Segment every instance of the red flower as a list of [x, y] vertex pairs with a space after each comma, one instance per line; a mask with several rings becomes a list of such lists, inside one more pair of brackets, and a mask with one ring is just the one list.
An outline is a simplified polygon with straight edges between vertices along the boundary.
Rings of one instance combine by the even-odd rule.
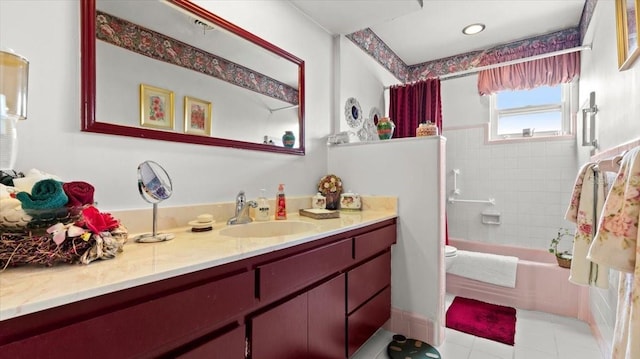
[[118, 227], [119, 221], [113, 217], [110, 213], [100, 213], [98, 209], [93, 206], [90, 206], [82, 210], [82, 219], [79, 224], [79, 225], [89, 229], [92, 232], [97, 234], [102, 232], [109, 231]]

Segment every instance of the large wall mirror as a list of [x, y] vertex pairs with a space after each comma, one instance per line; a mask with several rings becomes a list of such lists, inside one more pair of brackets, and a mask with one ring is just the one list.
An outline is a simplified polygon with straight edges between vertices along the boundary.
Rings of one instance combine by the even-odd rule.
[[[104, 0], [81, 0], [82, 100], [82, 131], [281, 153], [304, 155], [304, 61], [187, 0], [139, 1]], [[296, 141], [282, 140], [286, 131], [291, 131]]]

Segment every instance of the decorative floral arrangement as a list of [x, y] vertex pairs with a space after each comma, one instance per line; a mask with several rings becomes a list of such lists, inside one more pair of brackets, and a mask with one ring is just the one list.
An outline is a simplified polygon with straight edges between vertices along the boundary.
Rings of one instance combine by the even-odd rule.
[[342, 180], [337, 176], [333, 174], [329, 174], [322, 177], [318, 185], [318, 191], [324, 195], [336, 193], [339, 195], [342, 191]]
[[[101, 213], [94, 205], [94, 189], [92, 185], [83, 181], [64, 182], [51, 178], [36, 181], [30, 192], [22, 191], [17, 187], [6, 186], [2, 188], [3, 210], [0, 219], [0, 270], [13, 266], [32, 264], [51, 266], [59, 262], [88, 264], [94, 260], [114, 258], [122, 249], [128, 238], [127, 229], [109, 213]], [[20, 179], [16, 178], [12, 181], [20, 183]]]
[[81, 210], [81, 215], [77, 221], [66, 224], [60, 222], [50, 227], [43, 233], [30, 231], [26, 232], [2, 232], [0, 239], [0, 266], [4, 269], [9, 266], [16, 266], [24, 264], [36, 264], [51, 266], [59, 262], [88, 264], [97, 259], [107, 259], [114, 258], [120, 252], [128, 237], [128, 233], [125, 227], [109, 213], [101, 213], [95, 206], [87, 206]]

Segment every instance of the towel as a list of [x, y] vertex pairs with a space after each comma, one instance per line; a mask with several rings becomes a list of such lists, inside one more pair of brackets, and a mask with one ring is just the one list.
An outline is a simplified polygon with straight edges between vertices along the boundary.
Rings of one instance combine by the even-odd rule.
[[46, 179], [52, 179], [61, 180], [57, 176], [50, 174], [44, 172], [37, 169], [30, 169], [25, 175], [25, 177], [18, 178], [14, 178], [13, 180], [15, 188], [20, 192], [25, 192], [30, 193], [37, 182]]
[[593, 261], [623, 272], [632, 273], [635, 269], [638, 228], [640, 209], [640, 147], [627, 153], [622, 159], [619, 172], [605, 202], [603, 211], [601, 215], [597, 233], [588, 253], [588, 258]]
[[65, 193], [68, 197], [67, 207], [77, 207], [88, 204], [94, 204], [94, 187], [90, 184], [86, 182], [80, 181], [73, 181], [62, 184]]
[[617, 177], [605, 202], [598, 231], [589, 250], [588, 258], [595, 262], [601, 263], [621, 271], [619, 281], [617, 310], [612, 345], [613, 343], [611, 359], [633, 359], [640, 358], [640, 299], [640, 244], [638, 237], [638, 225], [640, 221], [640, 148], [636, 147], [623, 156]]
[[586, 163], [580, 170], [576, 179], [572, 196], [565, 218], [577, 225], [574, 237], [569, 282], [580, 285], [591, 285], [606, 289], [609, 285], [608, 279], [610, 270], [604, 265], [599, 265], [587, 259], [587, 253], [595, 235], [595, 225], [604, 203], [606, 185], [604, 176], [601, 171], [597, 171], [597, 177], [594, 171], [595, 163]]
[[65, 206], [68, 201], [68, 198], [63, 189], [62, 183], [54, 179], [47, 179], [39, 181], [35, 184], [30, 194], [26, 192], [17, 192], [16, 197], [21, 203], [22, 207], [28, 214], [30, 210], [39, 210], [60, 208]]
[[513, 256], [505, 256], [487, 253], [458, 250], [457, 255], [451, 266], [447, 272], [451, 274], [501, 286], [515, 288], [518, 258]]

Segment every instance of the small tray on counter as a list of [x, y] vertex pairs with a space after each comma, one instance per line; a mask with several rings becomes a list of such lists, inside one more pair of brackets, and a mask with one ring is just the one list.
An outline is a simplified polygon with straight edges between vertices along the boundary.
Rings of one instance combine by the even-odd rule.
[[324, 219], [339, 218], [341, 213], [337, 210], [316, 209], [299, 209], [299, 215], [309, 217], [315, 219]]

